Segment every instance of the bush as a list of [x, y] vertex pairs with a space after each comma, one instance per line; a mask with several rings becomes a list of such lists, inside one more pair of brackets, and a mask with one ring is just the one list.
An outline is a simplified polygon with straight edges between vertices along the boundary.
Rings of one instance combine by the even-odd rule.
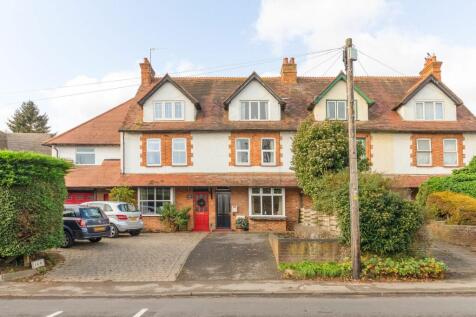
[[[364, 258], [362, 262], [362, 270], [361, 277], [365, 279], [440, 279], [444, 277], [447, 267], [444, 263], [433, 258], [427, 258], [417, 259], [412, 257], [398, 258], [384, 258], [373, 256], [368, 258]], [[340, 263], [330, 262], [318, 262], [304, 261], [297, 263], [280, 263], [279, 269], [286, 273], [289, 269], [293, 273], [288, 277], [297, 278], [309, 279], [316, 278], [349, 278], [351, 275], [351, 261], [345, 261]]]
[[[390, 255], [409, 252], [417, 232], [423, 223], [423, 214], [418, 206], [412, 202], [402, 198], [396, 193], [391, 191], [388, 179], [379, 174], [373, 173], [359, 173], [359, 190], [361, 247], [361, 251], [382, 255]], [[350, 244], [350, 229], [349, 184], [349, 172], [345, 170], [339, 173], [327, 174], [315, 183], [313, 200], [317, 212], [330, 213], [337, 216], [341, 232], [341, 239], [343, 243]]]
[[426, 204], [427, 209], [433, 218], [440, 220], [446, 220], [448, 224], [465, 225], [476, 225], [476, 199], [466, 195], [446, 191], [444, 192], [436, 192], [429, 195]]
[[[309, 195], [313, 192], [315, 182], [323, 175], [330, 172], [336, 172], [341, 170], [348, 166], [348, 134], [344, 123], [336, 121], [331, 121], [315, 122], [312, 118], [308, 118], [301, 123], [293, 140], [292, 149], [293, 154], [292, 163], [292, 167], [295, 171], [298, 183], [305, 193]], [[368, 170], [369, 164], [365, 158], [358, 161], [360, 170]], [[359, 146], [358, 150], [359, 156], [365, 150]]]
[[110, 199], [113, 201], [117, 201], [126, 202], [136, 206], [137, 201], [136, 200], [136, 194], [134, 190], [129, 187], [125, 186], [119, 186], [111, 189], [110, 194]]
[[416, 199], [420, 206], [425, 206], [429, 195], [434, 192], [438, 192], [447, 191], [464, 194], [476, 198], [476, 157], [474, 157], [468, 165], [461, 169], [454, 169], [451, 176], [437, 177], [432, 177], [425, 182], [421, 184]]
[[249, 229], [249, 222], [247, 217], [241, 217], [236, 219], [236, 227], [239, 228], [240, 228], [246, 231]]
[[0, 257], [14, 257], [24, 255], [31, 255], [37, 252], [61, 245], [63, 240], [63, 222], [62, 218], [63, 204], [67, 194], [64, 182], [64, 175], [71, 166], [68, 162], [44, 155], [26, 152], [0, 151]]
[[160, 215], [162, 221], [169, 226], [170, 230], [173, 232], [180, 230], [185, 230], [187, 227], [189, 219], [189, 214], [190, 208], [177, 209], [175, 205], [171, 204], [165, 204], [162, 209]]

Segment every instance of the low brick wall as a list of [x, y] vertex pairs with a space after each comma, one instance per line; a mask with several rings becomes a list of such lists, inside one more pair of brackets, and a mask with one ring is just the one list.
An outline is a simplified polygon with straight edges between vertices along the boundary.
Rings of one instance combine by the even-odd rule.
[[250, 218], [249, 221], [249, 231], [252, 232], [286, 232], [287, 227], [287, 223], [285, 218], [281, 219], [256, 219]]
[[284, 262], [298, 262], [306, 260], [321, 262], [334, 261], [339, 261], [348, 255], [347, 253], [347, 249], [340, 244], [337, 239], [303, 239], [290, 236], [275, 234], [269, 234], [269, 241], [277, 263]]
[[146, 232], [161, 232], [168, 231], [168, 229], [161, 221], [159, 216], [143, 216], [144, 227], [143, 231]]
[[462, 225], [448, 225], [441, 222], [433, 222], [426, 226], [428, 230], [432, 239], [441, 240], [453, 244], [457, 245], [464, 246], [476, 249], [476, 226]]

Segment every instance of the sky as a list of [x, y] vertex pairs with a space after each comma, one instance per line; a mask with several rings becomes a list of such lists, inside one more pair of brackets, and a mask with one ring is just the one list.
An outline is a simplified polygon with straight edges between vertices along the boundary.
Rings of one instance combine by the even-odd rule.
[[279, 74], [282, 56], [296, 56], [299, 74], [309, 76], [335, 76], [344, 67], [337, 51], [317, 53], [328, 49], [341, 47], [347, 37], [352, 37], [356, 47], [362, 52], [355, 67], [356, 75], [384, 75], [388, 76], [417, 75], [422, 67], [427, 53], [435, 53], [442, 62], [442, 80], [460, 96], [468, 107], [476, 114], [476, 83], [470, 78], [476, 71], [476, 43], [472, 43], [476, 29], [473, 13], [476, 9], [476, 1], [410, 1], [372, 0], [347, 1], [341, 0], [188, 0], [136, 0], [81, 0], [15, 1], [0, 0], [0, 130], [6, 130], [6, 122], [23, 101], [32, 100], [39, 106], [41, 112], [48, 114], [52, 132], [63, 132], [105, 111], [134, 96], [139, 80], [139, 62], [151, 52], [152, 62], [157, 74], [172, 73], [172, 76], [248, 76], [253, 70], [263, 76]]

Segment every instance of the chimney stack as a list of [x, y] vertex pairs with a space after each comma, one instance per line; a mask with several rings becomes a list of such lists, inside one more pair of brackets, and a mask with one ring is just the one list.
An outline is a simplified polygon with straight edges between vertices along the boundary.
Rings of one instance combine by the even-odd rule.
[[155, 71], [153, 70], [152, 66], [147, 58], [144, 58], [144, 62], [140, 63], [141, 73], [141, 86], [147, 86], [151, 84], [153, 80], [155, 75]]
[[425, 59], [425, 63], [423, 69], [419, 72], [420, 76], [424, 78], [431, 74], [432, 75], [438, 80], [441, 81], [441, 68], [442, 62], [437, 60], [437, 58], [435, 54], [430, 55], [429, 53], [428, 55]]
[[293, 84], [297, 83], [297, 65], [295, 62], [294, 56], [289, 58], [285, 57], [282, 64], [281, 71], [281, 82], [288, 84]]

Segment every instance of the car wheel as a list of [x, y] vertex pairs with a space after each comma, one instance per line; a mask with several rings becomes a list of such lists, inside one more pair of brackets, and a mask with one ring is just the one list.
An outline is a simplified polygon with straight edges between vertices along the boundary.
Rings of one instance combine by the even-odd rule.
[[113, 224], [111, 224], [110, 227], [110, 233], [109, 237], [112, 238], [117, 238], [119, 235], [119, 231], [117, 227]]
[[74, 240], [72, 236], [68, 231], [64, 231], [64, 238], [62, 248], [67, 248], [71, 247], [74, 243]]
[[93, 243], [97, 243], [97, 242], [101, 241], [102, 238], [100, 237], [96, 237], [98, 238], [90, 238], [89, 241]]
[[128, 233], [132, 236], [138, 236], [141, 232], [141, 230], [133, 230]]

